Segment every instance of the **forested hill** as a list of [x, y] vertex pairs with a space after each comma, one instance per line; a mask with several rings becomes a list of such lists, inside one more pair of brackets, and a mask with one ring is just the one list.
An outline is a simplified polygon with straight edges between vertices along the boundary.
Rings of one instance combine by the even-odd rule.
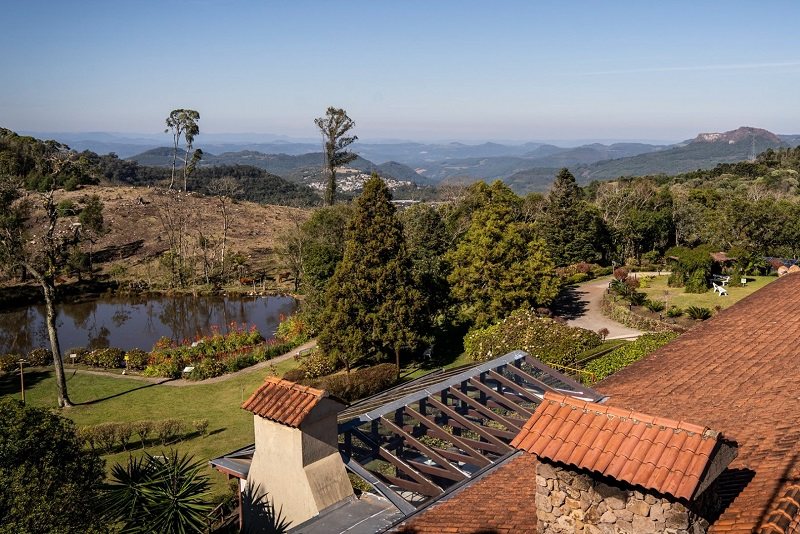
[[[77, 152], [60, 143], [40, 140], [33, 137], [18, 135], [10, 130], [0, 128], [0, 176], [21, 178], [29, 189], [40, 189], [50, 187], [47, 177], [54, 175], [51, 166], [56, 156], [70, 163], [68, 172], [58, 172], [57, 186], [72, 190], [82, 184], [133, 185], [152, 185], [169, 183], [171, 168], [140, 165], [133, 161], [122, 160], [112, 154], [102, 156], [90, 151]], [[188, 183], [188, 189], [209, 193], [209, 187], [215, 179], [227, 176], [232, 177], [242, 199], [267, 204], [279, 204], [295, 206], [307, 206], [319, 204], [320, 198], [312, 189], [303, 185], [290, 182], [256, 167], [240, 165], [196, 168]], [[182, 183], [182, 173], [177, 180]]]
[[694, 139], [667, 149], [631, 157], [600, 162], [584, 167], [575, 169], [576, 177], [583, 182], [616, 178], [620, 176], [636, 176], [658, 174], [675, 175], [699, 169], [709, 169], [720, 163], [731, 163], [745, 161], [768, 149], [787, 148], [789, 145], [776, 135], [766, 130], [755, 128], [742, 127], [736, 130], [723, 133], [701, 134]]
[[[270, 154], [249, 150], [217, 154], [204, 153], [200, 167], [223, 165], [248, 165], [260, 168], [294, 182], [307, 184], [322, 179], [323, 155], [320, 151], [298, 155], [281, 154]], [[392, 161], [378, 165], [359, 156], [348, 167], [368, 174], [375, 172], [385, 179], [393, 179], [399, 181], [412, 182], [419, 185], [429, 185], [433, 183], [428, 177], [419, 174], [406, 165]], [[126, 158], [139, 164], [154, 166], [172, 166], [172, 148], [160, 147]]]

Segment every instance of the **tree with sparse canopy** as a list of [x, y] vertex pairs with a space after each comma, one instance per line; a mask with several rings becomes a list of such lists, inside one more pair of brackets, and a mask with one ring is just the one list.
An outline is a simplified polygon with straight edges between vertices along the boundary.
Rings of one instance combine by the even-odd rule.
[[418, 347], [423, 340], [423, 325], [425, 305], [423, 294], [413, 285], [411, 263], [406, 252], [402, 228], [396, 216], [390, 193], [385, 183], [374, 174], [365, 184], [363, 192], [356, 202], [355, 212], [348, 228], [344, 255], [328, 284], [321, 320], [322, 328], [318, 340], [320, 348], [326, 353], [339, 359], [348, 371], [363, 359], [383, 360], [393, 354], [399, 373], [401, 351]]
[[[202, 151], [198, 149], [192, 153], [193, 143], [195, 136], [199, 134], [199, 126], [197, 122], [200, 118], [199, 112], [189, 109], [176, 109], [171, 112], [166, 120], [166, 126], [165, 133], [171, 133], [173, 137], [173, 156], [171, 178], [169, 189], [171, 190], [174, 185], [179, 147], [181, 137], [183, 137], [185, 144], [184, 164], [183, 169], [184, 191], [187, 189], [189, 176], [202, 156]], [[190, 153], [192, 154], [190, 163]]]
[[[46, 311], [45, 320], [54, 361], [59, 407], [68, 407], [72, 405], [68, 395], [56, 323], [56, 279], [69, 264], [72, 257], [86, 237], [79, 222], [70, 217], [60, 214], [54, 196], [60, 173], [73, 173], [71, 153], [65, 151], [52, 154], [51, 174], [39, 180], [49, 179], [50, 187], [45, 193], [31, 195], [24, 192], [18, 180], [10, 176], [0, 177], [0, 268], [12, 272], [21, 270], [33, 276], [42, 288]], [[94, 212], [87, 225], [97, 229], [102, 222], [102, 206], [92, 202]], [[40, 201], [44, 217], [33, 217], [32, 196]]]
[[325, 166], [325, 170], [327, 174], [327, 182], [324, 196], [324, 200], [327, 205], [334, 205], [336, 192], [336, 174], [337, 168], [356, 159], [357, 155], [347, 150], [348, 146], [359, 138], [355, 136], [348, 136], [349, 132], [355, 127], [355, 123], [347, 114], [345, 110], [340, 108], [328, 107], [325, 117], [316, 118], [314, 122], [321, 132], [323, 139]]
[[0, 399], [0, 490], [0, 534], [18, 534], [47, 532], [74, 533], [101, 532], [105, 530], [95, 508], [104, 472], [102, 460], [92, 451], [83, 449], [72, 421], [40, 408], [27, 407], [17, 400], [6, 397]]

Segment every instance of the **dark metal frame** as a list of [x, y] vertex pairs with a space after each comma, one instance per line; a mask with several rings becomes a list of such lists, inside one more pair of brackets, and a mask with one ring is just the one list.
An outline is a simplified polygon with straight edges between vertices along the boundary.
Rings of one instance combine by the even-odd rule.
[[[350, 407], [339, 417], [340, 451], [348, 468], [369, 483], [405, 513], [429, 500], [437, 498], [456, 484], [460, 484], [505, 458], [513, 451], [510, 443], [539, 404], [545, 392], [557, 392], [593, 402], [603, 402], [603, 396], [549, 367], [522, 351], [515, 351], [499, 358], [450, 375], [442, 374], [442, 380], [432, 383], [430, 379], [423, 385], [409, 383], [407, 395], [402, 388], [393, 388], [382, 405], [380, 395]], [[389, 467], [394, 473], [377, 470], [376, 463]]]

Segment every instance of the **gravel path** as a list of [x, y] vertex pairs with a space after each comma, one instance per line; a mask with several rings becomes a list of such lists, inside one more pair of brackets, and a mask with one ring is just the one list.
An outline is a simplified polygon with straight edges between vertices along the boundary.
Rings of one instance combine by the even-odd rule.
[[[608, 329], [609, 333], [606, 339], [634, 339], [641, 335], [642, 331], [627, 327], [605, 316], [601, 310], [601, 302], [612, 276], [606, 276], [567, 288], [559, 295], [554, 306], [556, 315], [565, 318], [569, 325], [583, 328], [597, 332], [603, 328]], [[638, 276], [655, 275], [657, 273], [634, 273]]]

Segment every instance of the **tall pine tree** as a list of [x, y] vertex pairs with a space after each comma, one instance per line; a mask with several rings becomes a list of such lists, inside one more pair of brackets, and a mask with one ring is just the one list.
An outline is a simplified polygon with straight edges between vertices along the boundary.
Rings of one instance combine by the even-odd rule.
[[399, 372], [402, 350], [415, 348], [424, 340], [422, 335], [425, 303], [422, 293], [413, 285], [411, 264], [405, 248], [402, 228], [395, 214], [389, 190], [381, 179], [374, 175], [365, 183], [362, 195], [356, 201], [355, 213], [349, 224], [344, 254], [327, 286], [324, 308], [321, 317], [322, 328], [318, 340], [321, 350], [341, 361], [349, 372], [350, 368], [365, 359], [382, 360], [393, 355]]
[[546, 200], [544, 213], [540, 220], [540, 231], [548, 245], [551, 256], [557, 265], [566, 265], [583, 261], [592, 262], [600, 260], [603, 255], [603, 248], [609, 234], [605, 229], [602, 219], [596, 209], [583, 200], [581, 192], [572, 173], [564, 167], [557, 175]]

